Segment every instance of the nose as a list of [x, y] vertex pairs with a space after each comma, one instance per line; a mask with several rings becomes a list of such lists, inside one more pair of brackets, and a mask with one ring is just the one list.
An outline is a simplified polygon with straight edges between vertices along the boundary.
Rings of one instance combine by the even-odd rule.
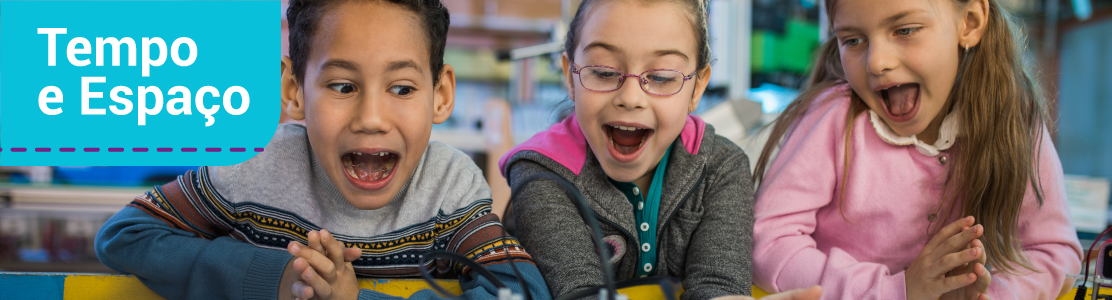
[[894, 52], [885, 42], [870, 42], [867, 55], [867, 69], [870, 74], [878, 76], [897, 68], [899, 65], [899, 61]]
[[642, 90], [641, 83], [641, 78], [633, 76], [624, 77], [624, 82], [617, 92], [615, 97], [613, 100], [613, 105], [618, 108], [624, 110], [636, 110], [646, 108], [648, 94]]
[[364, 95], [355, 109], [351, 119], [349, 123], [349, 127], [352, 132], [363, 134], [375, 134], [389, 132], [392, 128], [391, 115], [388, 111], [383, 99], [374, 96]]

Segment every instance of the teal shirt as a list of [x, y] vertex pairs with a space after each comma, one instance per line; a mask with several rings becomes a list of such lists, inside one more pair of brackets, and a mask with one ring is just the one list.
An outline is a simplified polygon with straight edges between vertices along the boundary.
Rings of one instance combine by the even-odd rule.
[[648, 277], [656, 267], [657, 253], [657, 244], [656, 240], [657, 234], [658, 215], [661, 195], [662, 184], [671, 150], [669, 146], [656, 168], [647, 194], [643, 194], [638, 186], [631, 182], [621, 182], [610, 179], [611, 183], [623, 193], [633, 206], [637, 225], [637, 232], [641, 245], [629, 245], [638, 248], [640, 255], [638, 260], [637, 277]]

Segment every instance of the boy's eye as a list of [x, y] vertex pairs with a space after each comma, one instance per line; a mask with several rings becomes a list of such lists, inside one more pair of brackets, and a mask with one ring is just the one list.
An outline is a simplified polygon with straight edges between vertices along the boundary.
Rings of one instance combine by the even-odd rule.
[[895, 34], [906, 36], [916, 32], [921, 28], [904, 28], [896, 30]]
[[390, 87], [389, 91], [397, 95], [402, 96], [407, 96], [413, 93], [416, 89], [413, 87], [401, 85], [397, 85]]
[[340, 93], [345, 94], [351, 93], [355, 91], [355, 87], [353, 84], [349, 83], [336, 83], [332, 84], [329, 84], [328, 87]]

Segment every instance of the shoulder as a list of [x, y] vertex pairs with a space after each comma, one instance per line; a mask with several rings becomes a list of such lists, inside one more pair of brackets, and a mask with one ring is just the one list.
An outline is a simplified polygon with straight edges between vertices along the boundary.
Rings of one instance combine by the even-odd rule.
[[264, 149], [253, 157], [241, 163], [227, 166], [210, 166], [206, 167], [209, 179], [217, 190], [227, 191], [233, 188], [240, 189], [246, 187], [283, 186], [288, 187], [307, 186], [308, 182], [304, 179], [312, 170], [312, 151], [309, 144], [305, 126], [300, 124], [280, 124], [270, 141]]
[[468, 206], [480, 200], [488, 200], [492, 197], [490, 190], [482, 171], [467, 154], [442, 142], [436, 141], [430, 141], [423, 156], [421, 164], [410, 179], [405, 201], [441, 199], [440, 207], [442, 211], [449, 212], [458, 210]]

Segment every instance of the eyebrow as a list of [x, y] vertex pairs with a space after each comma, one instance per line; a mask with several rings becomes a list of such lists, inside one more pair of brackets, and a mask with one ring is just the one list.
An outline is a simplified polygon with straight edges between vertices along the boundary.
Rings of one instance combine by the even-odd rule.
[[591, 49], [596, 48], [601, 48], [610, 52], [625, 53], [622, 49], [616, 46], [609, 44], [601, 42], [595, 41], [597, 42], [592, 42], [585, 47], [583, 51], [586, 52]]
[[687, 60], [691, 59], [687, 55], [682, 52], [678, 50], [670, 49], [666, 49], [668, 50], [657, 50], [652, 52], [652, 56], [653, 55], [657, 57], [662, 57], [668, 55], [677, 55], [682, 57], [686, 60]]
[[[612, 52], [621, 53], [625, 53], [622, 49], [614, 45], [596, 41], [588, 44], [583, 51], [585, 52], [591, 49], [596, 48], [601, 48], [608, 51]], [[688, 55], [678, 50], [672, 49], [668, 49], [664, 50], [657, 50], [652, 52], [651, 55], [655, 57], [662, 57], [668, 55], [677, 55], [682, 57], [686, 60], [690, 59]]]
[[347, 60], [339, 59], [330, 59], [323, 64], [319, 69], [324, 70], [330, 68], [338, 68], [347, 70], [355, 72], [359, 72], [360, 68], [353, 62]]
[[[889, 17], [888, 17], [881, 21], [880, 25], [887, 25], [898, 21], [908, 16], [916, 13], [925, 12], [924, 10], [920, 9], [913, 9], [900, 12]], [[860, 28], [852, 26], [840, 26], [836, 27], [832, 30], [836, 33], [850, 31], [862, 31]]]
[[411, 60], [404, 60], [402, 61], [394, 61], [389, 63], [386, 70], [388, 72], [395, 71], [407, 68], [411, 68], [417, 71], [418, 73], [423, 74], [423, 70], [417, 65], [417, 63]]

